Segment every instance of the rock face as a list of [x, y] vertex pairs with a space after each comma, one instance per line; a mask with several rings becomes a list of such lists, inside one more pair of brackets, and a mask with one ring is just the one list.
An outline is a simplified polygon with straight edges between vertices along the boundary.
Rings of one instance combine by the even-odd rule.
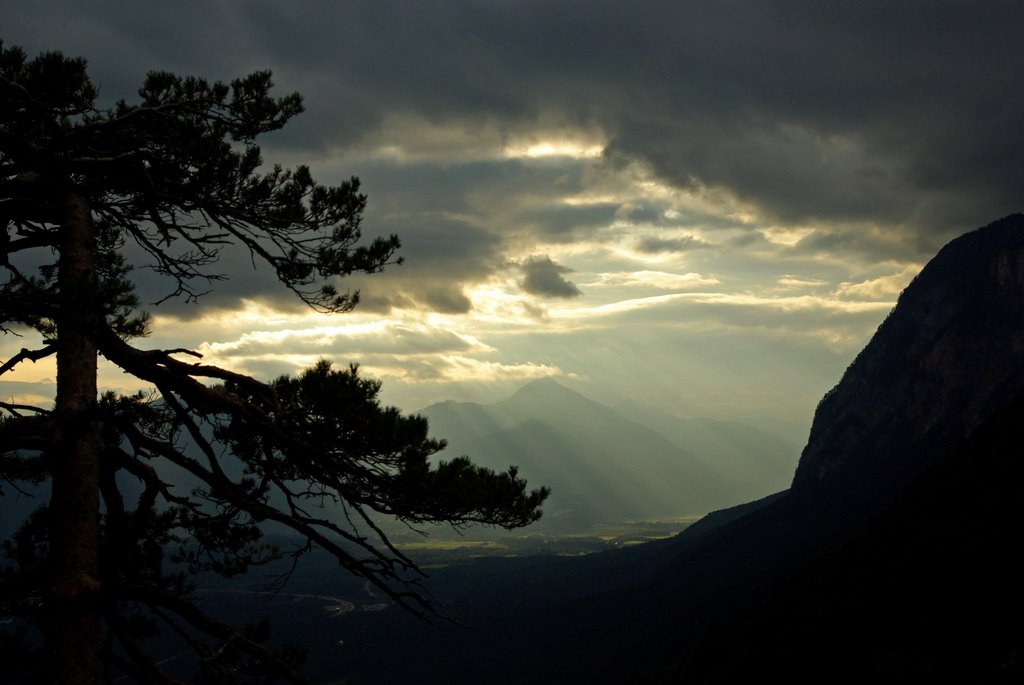
[[838, 487], [859, 497], [881, 500], [898, 492], [928, 465], [964, 441], [987, 418], [1024, 390], [1024, 215], [1015, 214], [964, 235], [947, 244], [906, 289], [892, 312], [843, 376], [841, 381], [820, 403], [791, 488], [795, 495], [826, 494]]

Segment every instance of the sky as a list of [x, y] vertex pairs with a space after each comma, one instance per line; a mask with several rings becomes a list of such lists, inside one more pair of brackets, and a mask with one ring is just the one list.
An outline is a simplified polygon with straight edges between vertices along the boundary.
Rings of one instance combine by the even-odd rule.
[[[312, 312], [243, 254], [225, 254], [220, 269], [231, 278], [195, 304], [172, 300], [153, 308], [152, 334], [140, 346], [196, 349], [206, 361], [268, 379], [327, 358], [383, 380], [383, 400], [411, 411], [444, 399], [488, 401], [534, 378], [550, 377], [605, 403], [639, 402], [681, 415], [781, 421], [806, 427], [822, 394], [833, 386], [923, 264], [950, 238], [1024, 208], [1024, 6], [1017, 2], [468, 2], [287, 2], [283, 0], [149, 3], [6, 0], [0, 8], [0, 39], [34, 54], [49, 49], [87, 58], [103, 102], [132, 97], [148, 71], [156, 69], [223, 80], [270, 68], [279, 94], [302, 93], [307, 111], [261, 143], [266, 163], [308, 164], [321, 183], [334, 184], [357, 175], [368, 198], [364, 235], [400, 235], [405, 264], [343, 283], [362, 295], [356, 311], [331, 317]], [[54, 367], [40, 361], [0, 384], [8, 398], [52, 394]], [[169, 287], [141, 269], [135, 276], [144, 302], [157, 301]], [[134, 390], [135, 380], [104, 365], [103, 386]], [[8, 358], [28, 342], [9, 335], [0, 339], [0, 358]]]

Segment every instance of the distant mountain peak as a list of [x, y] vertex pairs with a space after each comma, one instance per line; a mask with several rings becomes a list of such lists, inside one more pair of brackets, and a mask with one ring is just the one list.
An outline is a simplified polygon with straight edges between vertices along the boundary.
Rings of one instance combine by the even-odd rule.
[[579, 395], [575, 391], [558, 382], [555, 378], [549, 376], [532, 380], [519, 387], [510, 397], [542, 393], [546, 394], [553, 393], [569, 393]]
[[553, 378], [547, 377], [527, 382], [507, 398], [491, 405], [492, 409], [509, 412], [513, 415], [529, 415], [550, 418], [558, 415], [563, 423], [571, 421], [575, 415], [602, 416], [608, 421], [624, 420], [624, 417], [611, 407], [590, 398], [562, 384]]
[[531, 380], [522, 385], [517, 392], [529, 389], [544, 389], [559, 388], [565, 390], [569, 390], [564, 385], [560, 383], [552, 376], [546, 376]]

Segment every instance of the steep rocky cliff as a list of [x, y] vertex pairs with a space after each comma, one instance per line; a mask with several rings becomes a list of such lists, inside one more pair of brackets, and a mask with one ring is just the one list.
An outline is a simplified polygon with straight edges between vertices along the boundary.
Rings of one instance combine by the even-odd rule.
[[946, 245], [905, 290], [895, 308], [838, 383], [820, 403], [793, 482], [793, 493], [829, 492], [838, 487], [870, 499], [884, 499], [900, 490], [925, 467], [958, 445], [992, 413], [1008, 403], [1024, 386], [1024, 215], [1016, 214], [961, 236]]

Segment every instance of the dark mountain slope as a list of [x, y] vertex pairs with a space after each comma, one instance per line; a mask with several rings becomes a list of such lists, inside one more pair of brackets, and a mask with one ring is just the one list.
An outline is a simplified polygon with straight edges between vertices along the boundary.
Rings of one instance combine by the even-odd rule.
[[790, 682], [871, 682], [918, 679], [970, 682], [1020, 682], [1024, 677], [1024, 582], [1024, 557], [1018, 551], [1024, 520], [1024, 399], [1023, 395], [983, 424], [962, 447], [931, 468], [897, 499], [892, 508], [871, 523], [868, 529], [829, 553], [802, 565], [794, 576], [779, 586], [757, 607], [680, 664], [665, 680], [692, 683], [745, 682], [753, 678], [779, 676]]

